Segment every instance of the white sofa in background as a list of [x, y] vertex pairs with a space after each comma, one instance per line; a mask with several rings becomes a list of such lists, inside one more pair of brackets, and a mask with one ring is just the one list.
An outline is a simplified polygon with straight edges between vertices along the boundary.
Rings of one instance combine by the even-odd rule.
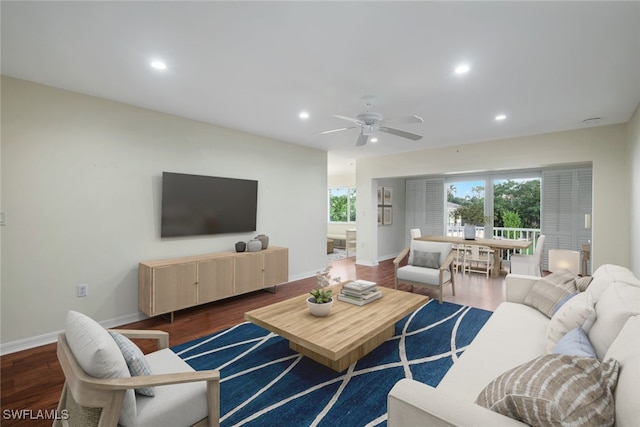
[[[410, 379], [403, 379], [396, 384], [388, 395], [388, 423], [390, 427], [413, 426], [521, 426], [525, 424], [478, 405], [474, 403], [483, 389], [497, 377], [506, 371], [547, 353], [547, 328], [551, 320], [538, 310], [523, 303], [532, 286], [541, 278], [514, 274], [506, 277], [507, 302], [500, 305], [470, 345], [450, 369], [436, 388]], [[618, 382], [614, 393], [615, 405], [615, 422], [618, 427], [639, 426], [640, 419], [640, 282], [628, 269], [613, 265], [603, 265], [594, 273], [592, 282], [584, 293], [591, 295], [591, 300], [595, 305], [596, 319], [587, 333], [599, 360], [616, 359], [619, 363]]]

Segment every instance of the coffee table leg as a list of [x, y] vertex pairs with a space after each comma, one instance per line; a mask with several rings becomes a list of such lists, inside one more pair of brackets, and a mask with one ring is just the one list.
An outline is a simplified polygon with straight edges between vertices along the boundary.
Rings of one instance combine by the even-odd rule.
[[295, 351], [305, 356], [338, 372], [342, 372], [347, 369], [350, 365], [369, 353], [380, 345], [385, 341], [393, 336], [395, 331], [394, 325], [391, 326], [374, 336], [366, 342], [339, 358], [335, 360], [326, 356], [321, 355], [305, 347], [290, 341], [290, 348]]

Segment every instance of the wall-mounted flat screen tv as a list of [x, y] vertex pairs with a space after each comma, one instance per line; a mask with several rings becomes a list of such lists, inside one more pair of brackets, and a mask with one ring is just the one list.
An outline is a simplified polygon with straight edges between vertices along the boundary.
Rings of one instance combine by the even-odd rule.
[[184, 174], [167, 172], [162, 173], [161, 237], [172, 237], [232, 233], [251, 232], [256, 230], [258, 181], [250, 180]]

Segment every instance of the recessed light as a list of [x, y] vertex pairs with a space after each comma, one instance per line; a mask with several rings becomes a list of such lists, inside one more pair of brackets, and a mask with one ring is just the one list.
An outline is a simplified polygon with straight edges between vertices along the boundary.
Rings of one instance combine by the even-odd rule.
[[470, 67], [466, 64], [460, 64], [462, 65], [458, 65], [454, 70], [455, 73], [459, 75], [464, 74], [470, 71]]
[[497, 121], [501, 121], [506, 119], [506, 115], [502, 114], [500, 114], [495, 117], [496, 122]]
[[161, 61], [157, 60], [153, 61], [152, 61], [150, 65], [155, 69], [160, 70], [165, 70], [167, 67], [165, 63]]
[[308, 119], [309, 117], [309, 113], [305, 111], [303, 111], [299, 113], [299, 118], [302, 119]]
[[374, 143], [378, 142], [378, 138], [374, 137], [373, 136], [370, 140], [370, 142]]

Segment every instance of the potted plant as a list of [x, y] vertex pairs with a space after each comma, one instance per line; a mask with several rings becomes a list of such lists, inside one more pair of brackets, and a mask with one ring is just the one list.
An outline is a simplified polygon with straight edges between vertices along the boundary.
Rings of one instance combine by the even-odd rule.
[[332, 278], [330, 274], [331, 266], [329, 265], [325, 270], [316, 274], [316, 276], [319, 288], [315, 289], [310, 292], [312, 296], [307, 298], [307, 304], [312, 315], [319, 317], [323, 317], [329, 314], [334, 301], [332, 297], [332, 290], [325, 289], [332, 281], [339, 282], [341, 278]]
[[476, 226], [484, 225], [490, 222], [494, 218], [491, 216], [484, 216], [484, 208], [482, 204], [476, 203], [471, 204], [463, 205], [454, 210], [453, 215], [455, 220], [461, 219], [463, 225], [465, 226], [464, 231], [464, 238], [467, 240], [474, 240], [476, 235]]

